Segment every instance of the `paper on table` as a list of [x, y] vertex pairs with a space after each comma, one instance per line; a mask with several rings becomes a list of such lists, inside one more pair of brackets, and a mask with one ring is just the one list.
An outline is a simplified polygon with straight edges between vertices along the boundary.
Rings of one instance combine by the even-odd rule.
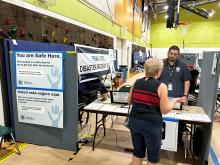
[[191, 114], [187, 113], [180, 113], [176, 112], [175, 114], [175, 118], [183, 120], [192, 120]]
[[99, 110], [103, 105], [103, 103], [100, 103], [94, 102], [86, 106], [86, 109], [97, 110]]
[[113, 111], [120, 113], [124, 113], [127, 114], [128, 112], [128, 108], [117, 108]]
[[113, 112], [118, 106], [117, 105], [107, 104], [103, 104], [103, 106], [98, 110], [108, 111]]
[[[129, 108], [129, 105], [123, 105], [120, 107], [125, 108]], [[131, 106], [132, 108], [132, 105]]]
[[170, 112], [166, 114], [161, 115], [164, 117], [167, 118], [174, 118], [175, 116], [174, 112]]
[[192, 114], [191, 117], [192, 115], [192, 120], [198, 121], [211, 122], [210, 118], [205, 114]]

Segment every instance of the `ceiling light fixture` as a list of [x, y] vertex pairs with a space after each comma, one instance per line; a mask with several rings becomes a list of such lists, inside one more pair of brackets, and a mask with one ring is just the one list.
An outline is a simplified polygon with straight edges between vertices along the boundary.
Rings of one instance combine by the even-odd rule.
[[144, 11], [147, 11], [148, 10], [148, 6], [144, 6]]
[[211, 17], [216, 13], [214, 12], [216, 11], [212, 10], [210, 11], [209, 12], [209, 17]]
[[168, 5], [164, 6], [164, 9], [167, 10], [168, 10]]

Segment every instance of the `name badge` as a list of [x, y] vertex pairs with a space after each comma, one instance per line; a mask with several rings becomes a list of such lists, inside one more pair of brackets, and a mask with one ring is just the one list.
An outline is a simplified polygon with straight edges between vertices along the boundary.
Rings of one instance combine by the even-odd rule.
[[176, 72], [179, 72], [180, 71], [180, 67], [176, 67]]
[[168, 90], [171, 91], [172, 91], [172, 84], [170, 82], [168, 85]]

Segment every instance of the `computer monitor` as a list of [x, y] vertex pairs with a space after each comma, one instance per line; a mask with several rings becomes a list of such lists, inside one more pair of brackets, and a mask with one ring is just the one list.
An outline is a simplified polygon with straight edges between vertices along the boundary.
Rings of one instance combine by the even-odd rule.
[[114, 91], [112, 91], [110, 92], [111, 98], [111, 103], [128, 104], [128, 102], [129, 92]]

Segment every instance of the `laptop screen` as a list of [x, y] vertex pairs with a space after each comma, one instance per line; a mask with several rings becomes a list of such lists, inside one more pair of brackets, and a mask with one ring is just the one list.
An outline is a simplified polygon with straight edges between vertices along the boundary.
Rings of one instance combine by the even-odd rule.
[[111, 96], [111, 103], [117, 103], [124, 104], [128, 104], [128, 100], [129, 92], [114, 91], [112, 91], [110, 92]]

